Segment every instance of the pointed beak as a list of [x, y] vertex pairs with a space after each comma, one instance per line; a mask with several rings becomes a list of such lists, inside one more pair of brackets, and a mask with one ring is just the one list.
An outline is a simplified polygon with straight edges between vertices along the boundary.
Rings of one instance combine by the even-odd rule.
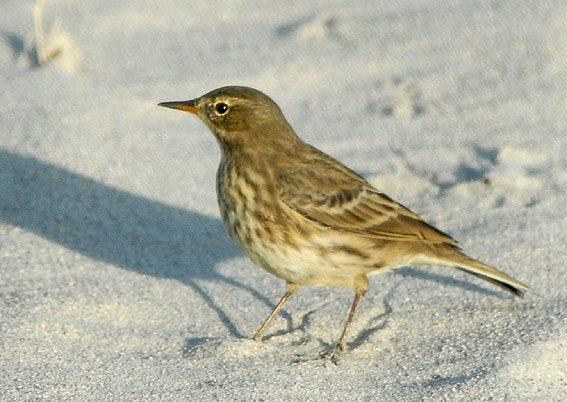
[[163, 102], [158, 104], [158, 106], [185, 111], [194, 114], [198, 114], [200, 110], [197, 106], [197, 99], [192, 99], [194, 100], [181, 101]]

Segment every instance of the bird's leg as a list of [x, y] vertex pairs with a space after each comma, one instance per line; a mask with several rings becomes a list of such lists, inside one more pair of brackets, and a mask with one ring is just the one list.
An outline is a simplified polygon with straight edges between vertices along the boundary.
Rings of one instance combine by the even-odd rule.
[[367, 289], [357, 289], [354, 300], [352, 305], [346, 322], [341, 336], [332, 354], [337, 355], [341, 353], [345, 348], [345, 339], [347, 330], [353, 319], [356, 312], [361, 299], [365, 294]]
[[287, 283], [286, 287], [287, 291], [284, 295], [271, 313], [263, 324], [259, 329], [253, 339], [257, 341], [262, 340], [262, 335], [264, 331], [272, 320], [277, 314], [281, 308], [291, 295], [299, 288], [298, 284], [291, 283]]

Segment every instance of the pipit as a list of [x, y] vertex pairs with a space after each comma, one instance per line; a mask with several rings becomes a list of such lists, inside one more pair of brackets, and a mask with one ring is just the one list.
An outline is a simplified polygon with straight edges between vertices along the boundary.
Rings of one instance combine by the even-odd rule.
[[193, 100], [159, 103], [164, 107], [186, 111], [198, 116], [213, 133], [221, 149], [222, 156], [217, 172], [216, 189], [222, 220], [230, 236], [254, 263], [287, 282], [287, 291], [253, 338], [260, 340], [265, 329], [292, 294], [302, 285], [342, 286], [354, 290], [355, 297], [339, 340], [332, 353], [337, 355], [344, 350], [347, 330], [368, 287], [368, 275], [410, 265], [441, 266], [455, 267], [493, 283], [518, 296], [529, 290], [527, 286], [505, 274], [462, 253], [453, 238], [427, 223], [420, 217], [375, 188], [359, 175], [331, 157], [301, 140], [286, 120], [276, 103], [260, 91], [246, 87], [230, 86], [217, 89]]

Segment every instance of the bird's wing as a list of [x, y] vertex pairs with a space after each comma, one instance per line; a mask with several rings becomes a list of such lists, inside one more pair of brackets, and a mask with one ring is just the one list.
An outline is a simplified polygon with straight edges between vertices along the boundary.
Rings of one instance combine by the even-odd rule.
[[315, 223], [336, 230], [354, 233], [377, 239], [403, 241], [421, 241], [454, 245], [456, 241], [446, 234], [428, 224], [420, 217], [374, 188], [358, 175], [342, 166], [338, 169], [329, 165], [315, 164], [304, 170], [295, 169], [278, 177], [277, 185], [281, 199], [288, 207]]

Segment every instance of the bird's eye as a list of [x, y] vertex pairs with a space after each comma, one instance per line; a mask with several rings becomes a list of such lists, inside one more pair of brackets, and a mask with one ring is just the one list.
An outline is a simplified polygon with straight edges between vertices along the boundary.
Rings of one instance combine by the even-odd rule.
[[222, 115], [226, 114], [229, 108], [229, 107], [226, 103], [220, 102], [221, 103], [217, 103], [214, 107], [217, 114]]

